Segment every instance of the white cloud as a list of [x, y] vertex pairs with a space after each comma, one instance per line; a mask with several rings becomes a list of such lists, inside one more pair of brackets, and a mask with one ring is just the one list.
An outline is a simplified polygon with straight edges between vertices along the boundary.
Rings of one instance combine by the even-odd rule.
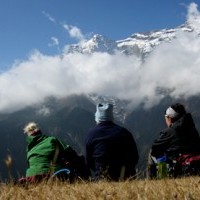
[[[146, 95], [148, 98], [147, 106], [151, 106], [155, 103], [159, 102], [163, 97], [163, 93], [159, 93], [158, 90], [162, 88], [163, 89], [167, 90], [172, 97], [176, 98], [180, 97], [185, 98], [200, 94], [200, 90], [198, 85], [200, 84], [200, 39], [196, 34], [186, 33], [180, 32], [177, 38], [170, 43], [164, 44], [157, 48], [153, 54], [149, 58], [146, 63], [142, 68], [142, 76], [141, 83], [145, 85], [143, 89], [145, 88]], [[149, 70], [146, 68], [150, 68]]]
[[191, 26], [192, 28], [198, 32], [200, 32], [200, 12], [198, 10], [198, 5], [194, 3], [191, 3], [188, 7], [187, 21]]
[[156, 48], [143, 65], [133, 56], [127, 56], [117, 53], [113, 56], [106, 53], [95, 53], [91, 55], [75, 54], [64, 55], [62, 59], [58, 56], [47, 56], [37, 52], [32, 53], [28, 60], [14, 64], [10, 70], [0, 74], [0, 112], [11, 112], [42, 101], [49, 96], [53, 96], [58, 98], [67, 96], [72, 94], [93, 93], [104, 94], [132, 101], [132, 108], [143, 102], [147, 107], [155, 105], [164, 97], [163, 91], [168, 91], [169, 95], [176, 98], [180, 96], [186, 98], [200, 94], [200, 37], [192, 33], [180, 32], [177, 38], [169, 43], [164, 43]]
[[[81, 41], [85, 40], [85, 37], [82, 32], [81, 29], [75, 26], [66, 24], [67, 23], [59, 23], [68, 33], [71, 38], [75, 39], [79, 42], [83, 42]], [[55, 24], [57, 24], [57, 22], [55, 18], [50, 15], [50, 14], [45, 11], [42, 11], [42, 13], [47, 19]], [[59, 40], [57, 38], [53, 37], [51, 38], [53, 41], [55, 45], [57, 41], [55, 40]]]
[[70, 36], [71, 37], [77, 39], [79, 41], [81, 41], [85, 39], [85, 38], [81, 31], [78, 27], [66, 24], [63, 24], [63, 28], [68, 31], [68, 32]]
[[59, 40], [59, 39], [55, 37], [51, 37], [51, 43], [48, 44], [49, 47], [57, 47], [58, 52], [60, 52], [60, 48], [59, 43], [60, 45]]
[[[124, 97], [124, 91], [131, 86], [137, 83], [137, 77], [131, 82], [127, 82], [127, 80], [131, 79], [137, 71], [138, 65], [133, 57], [129, 57], [116, 55], [112, 56], [105, 53], [96, 53], [92, 55], [73, 54], [65, 55], [61, 60], [59, 56], [52, 57], [43, 55], [39, 52], [35, 52], [30, 56], [29, 60], [20, 63], [13, 66], [11, 70], [0, 75], [0, 86], [1, 84], [0, 93], [0, 111], [8, 111], [17, 110], [29, 105], [31, 105], [40, 102], [49, 96], [62, 97], [73, 94], [87, 93], [96, 92], [102, 94], [110, 94]], [[127, 67], [121, 67], [122, 65]]]
[[193, 3], [189, 4], [188, 8], [188, 12], [187, 19], [190, 21], [196, 19], [194, 18], [199, 18], [199, 14], [200, 14], [198, 10], [198, 5], [196, 3]]
[[42, 11], [42, 14], [46, 17], [47, 17], [48, 20], [54, 23], [56, 23], [56, 19], [51, 16], [50, 14], [45, 11]]
[[55, 37], [51, 37], [52, 42], [47, 45], [49, 46], [59, 46], [59, 39]]
[[60, 45], [59, 44], [59, 42], [58, 38], [54, 37], [51, 37], [51, 38], [53, 42], [52, 44], [56, 46]]
[[42, 107], [38, 110], [35, 112], [39, 115], [41, 115], [45, 117], [45, 116], [49, 116], [51, 113], [51, 112], [50, 108], [49, 108], [45, 106]]

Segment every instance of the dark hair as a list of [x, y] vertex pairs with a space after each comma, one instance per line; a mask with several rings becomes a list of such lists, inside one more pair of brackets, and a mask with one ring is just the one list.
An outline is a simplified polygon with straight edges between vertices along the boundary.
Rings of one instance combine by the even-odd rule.
[[184, 105], [183, 105], [179, 103], [176, 103], [170, 106], [174, 111], [178, 113], [178, 115], [175, 119], [174, 117], [174, 121], [178, 120], [179, 118], [186, 114], [186, 111]]

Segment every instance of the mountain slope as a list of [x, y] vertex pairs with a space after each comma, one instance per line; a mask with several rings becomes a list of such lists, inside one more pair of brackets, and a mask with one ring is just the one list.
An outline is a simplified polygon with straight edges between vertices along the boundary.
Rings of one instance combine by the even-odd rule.
[[[31, 121], [34, 121], [38, 123], [43, 133], [49, 135], [54, 135], [73, 147], [78, 153], [83, 153], [85, 133], [86, 133], [88, 129], [95, 125], [94, 116], [95, 106], [86, 96], [80, 95], [82, 96], [72, 96], [66, 99], [61, 99], [59, 100], [51, 98], [42, 104], [38, 105], [34, 107], [30, 107], [17, 112], [11, 114], [7, 114], [5, 117], [1, 116], [0, 120], [1, 140], [2, 142], [0, 148], [1, 148], [0, 155], [0, 177], [4, 179], [6, 178], [6, 166], [4, 162], [7, 155], [11, 155], [12, 159], [13, 159], [12, 174], [15, 178], [19, 176], [24, 175], [26, 166], [26, 147], [25, 136], [23, 133], [23, 128], [25, 124]], [[41, 107], [43, 111], [44, 108], [50, 112], [41, 112]]]
[[[199, 118], [200, 116], [200, 98], [198, 96], [186, 99], [174, 99], [166, 97], [157, 105], [148, 109], [144, 109], [143, 105], [133, 109], [129, 105], [127, 101], [108, 96], [101, 96], [97, 94], [88, 94], [86, 95], [76, 95], [61, 99], [49, 98], [41, 104], [30, 107], [11, 114], [1, 114], [0, 119], [1, 141], [2, 141], [0, 155], [0, 170], [2, 179], [6, 178], [6, 170], [4, 160], [7, 154], [11, 154], [14, 161], [13, 168], [13, 173], [14, 177], [24, 174], [26, 166], [25, 144], [25, 138], [22, 132], [24, 125], [30, 121], [36, 121], [41, 127], [44, 133], [55, 135], [74, 147], [78, 152], [83, 153], [84, 145], [84, 139], [86, 131], [95, 125], [94, 116], [95, 108], [95, 104], [102, 102], [112, 102], [115, 106], [115, 114], [117, 123], [122, 124], [132, 132], [136, 140], [140, 154], [140, 161], [139, 165], [140, 169], [144, 169], [148, 152], [152, 142], [157, 136], [160, 130], [166, 127], [163, 121], [163, 114], [166, 108], [173, 102], [178, 101], [185, 104], [188, 109], [192, 111], [199, 130], [200, 126]], [[114, 54], [118, 52], [129, 55], [135, 55], [144, 62], [149, 55], [162, 43], [170, 42], [176, 38], [180, 32], [185, 32], [199, 36], [200, 32], [199, 25], [199, 18], [194, 17], [183, 25], [174, 29], [166, 30], [153, 31], [146, 33], [136, 33], [123, 40], [114, 41], [99, 35], [95, 35], [90, 40], [81, 42], [81, 43], [69, 46], [65, 54], [77, 53], [88, 54], [99, 52]]]
[[118, 51], [122, 53], [124, 53], [128, 55], [135, 55], [144, 60], [148, 54], [152, 52], [155, 48], [164, 42], [169, 42], [176, 38], [177, 36], [180, 32], [184, 32], [193, 33], [199, 35], [200, 33], [200, 21], [199, 17], [194, 17], [189, 20], [184, 24], [178, 27], [173, 29], [169, 29], [157, 30], [144, 33], [135, 33], [133, 34], [129, 37], [125, 39], [115, 41], [107, 38], [107, 37], [97, 34], [96, 34], [90, 39], [82, 42], [78, 44], [70, 45], [66, 51], [65, 54], [72, 53], [79, 53], [88, 54], [96, 52], [104, 52], [112, 54]]

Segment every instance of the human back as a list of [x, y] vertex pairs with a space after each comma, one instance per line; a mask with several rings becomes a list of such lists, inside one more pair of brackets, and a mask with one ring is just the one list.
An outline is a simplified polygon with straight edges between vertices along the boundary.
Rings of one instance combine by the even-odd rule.
[[159, 136], [154, 142], [152, 146], [151, 153], [152, 155], [156, 157], [164, 155], [172, 156], [176, 156], [180, 154], [187, 153], [200, 153], [200, 141], [199, 134], [196, 128], [191, 114], [186, 112], [185, 107], [181, 104], [177, 103], [172, 105], [166, 111], [165, 117], [166, 123], [168, 127], [165, 129], [161, 131]]
[[160, 163], [161, 160], [166, 160], [163, 162], [167, 162], [169, 167], [171, 176], [175, 177], [183, 175], [194, 175], [200, 173], [200, 139], [199, 134], [195, 126], [191, 113], [186, 112], [185, 108], [181, 103], [176, 103], [167, 108], [165, 115], [165, 119], [167, 128], [161, 131], [159, 136], [153, 143], [151, 149], [148, 163], [149, 167], [149, 172], [150, 176], [155, 176], [156, 172], [156, 165]]
[[97, 180], [103, 178], [108, 178], [112, 180], [118, 180], [122, 179], [123, 180], [135, 176], [135, 166], [138, 161], [138, 153], [136, 145], [133, 137], [131, 133], [126, 129], [118, 125], [113, 122], [112, 109], [111, 105], [103, 105], [99, 104], [101, 105], [97, 105], [97, 111], [95, 115], [95, 120], [97, 121], [97, 125], [93, 128], [89, 130], [86, 139], [86, 157], [87, 163], [89, 167], [94, 173], [93, 178]]
[[42, 174], [46, 174], [51, 172], [49, 171], [53, 171], [58, 169], [59, 167], [58, 163], [53, 161], [56, 149], [57, 144], [57, 140], [55, 137], [44, 135], [39, 135], [35, 136], [28, 136], [27, 141], [27, 159], [28, 167], [26, 171], [26, 176], [32, 176]]
[[36, 182], [54, 177], [55, 172], [57, 177], [63, 180], [69, 180], [71, 181], [75, 179], [75, 175], [83, 174], [83, 169], [79, 169], [81, 164], [84, 168], [84, 163], [82, 157], [78, 155], [74, 149], [73, 150], [71, 146], [64, 143], [56, 137], [43, 134], [38, 125], [34, 122], [30, 122], [24, 127], [24, 132], [26, 136], [27, 146], [27, 164], [26, 177], [19, 180], [20, 183], [27, 182], [32, 183]]

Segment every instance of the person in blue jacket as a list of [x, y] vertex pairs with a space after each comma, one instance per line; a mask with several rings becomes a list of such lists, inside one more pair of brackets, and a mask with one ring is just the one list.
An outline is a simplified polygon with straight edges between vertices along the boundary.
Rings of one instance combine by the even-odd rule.
[[92, 178], [94, 180], [107, 179], [116, 181], [123, 180], [134, 177], [136, 174], [135, 167], [139, 159], [137, 147], [134, 139], [131, 133], [126, 129], [118, 125], [113, 122], [113, 104], [98, 104], [96, 108], [95, 119], [97, 125], [89, 131], [86, 137], [85, 151], [86, 153], [86, 163], [91, 172]]

